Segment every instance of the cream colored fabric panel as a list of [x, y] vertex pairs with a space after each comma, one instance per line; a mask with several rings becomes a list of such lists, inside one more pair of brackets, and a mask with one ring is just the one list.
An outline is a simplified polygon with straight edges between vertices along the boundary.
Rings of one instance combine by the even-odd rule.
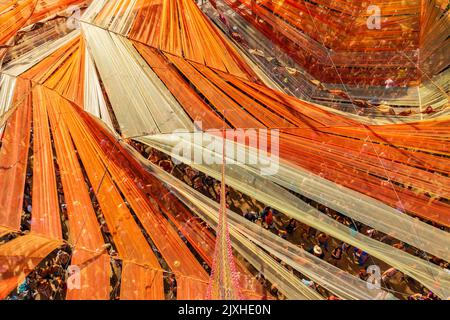
[[121, 130], [122, 134], [126, 137], [163, 132], [171, 132], [177, 129], [189, 129], [193, 125], [173, 96], [166, 94], [161, 82], [153, 82], [149, 75], [152, 71], [144, 68], [146, 63], [136, 60], [138, 54], [130, 44], [126, 45], [127, 40], [121, 39], [105, 30], [83, 23], [82, 28], [88, 47], [104, 84]]
[[135, 6], [138, 0], [131, 0], [127, 1], [118, 1], [121, 5], [118, 12], [114, 17], [108, 29], [116, 33], [123, 35], [127, 35], [130, 30], [137, 12], [136, 11]]
[[[421, 100], [422, 110], [428, 106], [432, 106], [433, 108], [437, 108], [441, 107], [449, 102], [450, 86], [450, 69], [448, 69], [438, 75], [436, 75], [433, 79], [429, 79], [420, 85], [419, 91]], [[437, 113], [432, 114], [427, 117], [432, 117], [434, 118], [442, 114], [444, 110], [445, 110], [447, 115], [449, 114], [450, 110], [448, 108]]]
[[84, 13], [80, 20], [85, 22], [92, 23], [95, 18], [97, 15], [101, 10], [105, 4], [107, 0], [96, 0], [91, 2], [91, 3]]
[[[256, 174], [243, 166], [227, 165], [227, 184], [240, 191], [247, 194], [295, 219], [326, 233], [334, 237], [361, 249], [394, 267], [415, 279], [443, 298], [450, 296], [450, 274], [440, 267], [388, 245], [374, 240], [343, 225], [312, 207], [268, 179], [261, 176], [260, 171]], [[156, 148], [183, 162], [188, 163], [197, 169], [219, 180], [221, 179], [220, 170], [220, 165], [212, 164], [208, 165], [204, 164], [194, 163], [190, 157], [183, 157], [173, 152], [175, 147], [180, 141], [180, 135], [161, 135], [138, 139], [140, 141]], [[199, 152], [212, 153], [198, 145], [191, 146]], [[321, 196], [323, 195], [321, 189], [311, 190]], [[434, 246], [442, 246], [448, 243], [435, 243]], [[334, 192], [338, 191], [339, 187], [335, 187]], [[395, 224], [394, 228], [401, 228]], [[364, 211], [362, 206], [360, 210]]]
[[9, 110], [11, 106], [15, 88], [16, 81], [15, 77], [4, 74], [0, 74], [0, 120], [4, 114]]
[[82, 29], [86, 42], [88, 48], [92, 56], [113, 108], [121, 130], [125, 136], [134, 136], [142, 134], [143, 132], [154, 133], [160, 132], [150, 112], [146, 107], [146, 102], [141, 93], [137, 85], [138, 80], [133, 75], [127, 62], [127, 57], [123, 57], [121, 53], [116, 46], [110, 35], [107, 31], [82, 23]]
[[143, 72], [146, 82], [143, 88], [148, 88], [150, 95], [147, 99], [151, 99], [153, 103], [149, 103], [149, 108], [159, 127], [161, 132], [166, 133], [171, 133], [176, 130], [188, 130], [192, 131], [194, 128], [193, 123], [182, 107], [173, 96], [162, 81], [159, 78], [151, 69], [146, 62], [127, 38], [114, 35], [112, 36], [118, 47], [122, 47], [128, 51], [125, 52], [134, 58], [136, 65], [139, 65], [140, 69], [136, 69], [136, 72]]
[[89, 52], [86, 47], [85, 54], [85, 68], [84, 99], [84, 109], [91, 114], [100, 119], [112, 130], [114, 129], [107, 107], [98, 78], [96, 69]]

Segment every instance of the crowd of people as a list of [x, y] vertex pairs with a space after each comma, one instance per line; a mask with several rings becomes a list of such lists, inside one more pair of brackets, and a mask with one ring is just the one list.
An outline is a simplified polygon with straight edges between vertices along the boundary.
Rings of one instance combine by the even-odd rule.
[[[393, 116], [404, 117], [422, 114], [432, 114], [449, 107], [450, 103], [435, 109], [431, 104], [421, 108], [416, 104], [394, 103], [410, 94], [405, 79], [416, 73], [414, 67], [392, 67], [390, 72], [384, 76], [374, 73], [371, 82], [364, 84], [342, 86], [323, 83], [311, 75], [306, 69], [314, 65], [314, 70], [334, 76], [337, 70], [328, 61], [309, 55], [297, 55], [299, 51], [292, 42], [279, 32], [268, 38], [261, 36], [255, 36], [254, 32], [247, 32], [252, 29], [250, 23], [238, 15], [230, 15], [226, 13], [228, 7], [222, 1], [215, 10], [213, 6], [207, 5], [202, 7], [203, 11], [221, 27], [236, 44], [263, 70], [287, 93], [301, 99], [322, 104], [343, 111], [369, 117], [386, 116]], [[351, 68], [352, 77], [356, 79], [367, 77], [367, 69]], [[397, 64], [395, 62], [406, 57], [397, 55], [391, 55], [385, 58], [384, 66]], [[379, 53], [363, 52], [365, 59], [380, 59]], [[416, 81], [408, 81], [409, 85], [414, 86]], [[279, 40], [278, 44], [274, 44], [274, 39]], [[382, 78], [377, 80], [378, 83], [374, 83], [376, 78]], [[298, 62], [300, 56], [303, 63]], [[287, 47], [280, 44], [286, 45], [290, 43]], [[264, 24], [263, 20], [259, 21]]]
[[[370, 256], [367, 252], [331, 237], [327, 234], [286, 216], [275, 209], [268, 207], [232, 188], [227, 185], [227, 204], [230, 209], [243, 215], [246, 219], [263, 227], [286, 240], [291, 242], [319, 258], [337, 267], [352, 273], [366, 282], [370, 275], [367, 268], [371, 265], [378, 265], [383, 271], [381, 277], [382, 286], [399, 298], [404, 299], [421, 297], [421, 299], [438, 299], [434, 294], [411, 278], [374, 257]], [[181, 163], [175, 164], [169, 156], [152, 148], [136, 142], [132, 142], [133, 147], [140, 152], [143, 156], [203, 194], [217, 201], [220, 201], [220, 182], [189, 166]], [[374, 229], [300, 195], [296, 194], [299, 198], [340, 223], [349, 227], [350, 232], [360, 232], [376, 240], [389, 244], [394, 247], [429, 260], [444, 268], [450, 268], [448, 263]], [[328, 298], [335, 299], [337, 298], [316, 284], [312, 284], [311, 280], [286, 266], [293, 272]], [[270, 285], [267, 289], [275, 295], [279, 296], [275, 286]], [[244, 206], [242, 201], [233, 201], [233, 198], [247, 198]], [[273, 258], [281, 262], [274, 255]]]
[[64, 245], [53, 252], [36, 267], [32, 270], [23, 270], [24, 273], [28, 275], [7, 298], [9, 300], [59, 300], [64, 299], [67, 288], [66, 284], [67, 274], [66, 270], [70, 263], [70, 246]]

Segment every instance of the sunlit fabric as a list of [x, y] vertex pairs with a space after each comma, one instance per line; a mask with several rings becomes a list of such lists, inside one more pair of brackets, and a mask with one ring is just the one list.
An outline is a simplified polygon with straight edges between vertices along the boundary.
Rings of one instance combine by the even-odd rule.
[[0, 207], [2, 214], [0, 218], [0, 226], [8, 227], [18, 231], [20, 227], [21, 213], [25, 179], [27, 156], [29, 146], [30, 128], [31, 115], [30, 108], [31, 101], [27, 93], [29, 89], [29, 84], [23, 80], [18, 82], [14, 101], [19, 104], [17, 111], [13, 113], [6, 125], [2, 134], [2, 146], [0, 150], [0, 182], [3, 191], [1, 194], [1, 203]]
[[0, 279], [0, 298], [2, 299], [6, 297], [12, 289], [25, 278], [39, 262], [55, 249], [63, 243], [61, 241], [48, 239], [33, 234], [29, 234], [13, 240], [5, 244], [0, 247], [0, 262], [2, 267], [6, 269], [2, 273]]

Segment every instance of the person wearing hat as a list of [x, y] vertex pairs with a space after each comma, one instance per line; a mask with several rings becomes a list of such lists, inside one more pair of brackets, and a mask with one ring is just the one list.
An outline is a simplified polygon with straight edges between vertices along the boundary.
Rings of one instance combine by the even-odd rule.
[[320, 258], [322, 259], [324, 258], [324, 254], [322, 249], [319, 245], [315, 245], [313, 249], [313, 252], [315, 256]]
[[327, 251], [328, 251], [328, 237], [325, 233], [321, 233], [317, 236], [317, 240], [318, 242], [320, 247]]

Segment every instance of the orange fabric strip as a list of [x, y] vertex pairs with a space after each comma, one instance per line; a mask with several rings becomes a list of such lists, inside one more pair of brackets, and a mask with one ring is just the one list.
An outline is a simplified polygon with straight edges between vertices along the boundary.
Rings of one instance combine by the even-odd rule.
[[70, 243], [74, 246], [72, 256], [72, 265], [80, 266], [81, 272], [80, 278], [81, 284], [81, 289], [68, 289], [66, 297], [69, 300], [92, 299], [109, 299], [110, 276], [111, 272], [109, 258], [105, 251], [105, 246], [96, 216], [88, 192], [88, 188], [79, 164], [69, 131], [65, 123], [62, 119], [63, 115], [58, 107], [59, 103], [66, 103], [57, 95], [46, 90], [45, 97], [48, 104], [48, 112], [51, 124], [54, 143], [59, 165], [65, 200], [67, 207], [70, 237]]
[[0, 191], [0, 225], [9, 227], [15, 230], [19, 230], [20, 226], [26, 174], [28, 152], [30, 139], [31, 114], [30, 110], [31, 96], [29, 93], [30, 86], [29, 81], [18, 80], [14, 101], [17, 107], [6, 125], [2, 140], [2, 145], [0, 151]]
[[34, 268], [48, 255], [57, 248], [62, 245], [62, 242], [58, 240], [50, 240], [31, 233], [26, 235], [16, 238], [0, 246], [0, 265], [7, 269], [0, 274], [0, 300], [5, 298], [13, 289], [17, 287]]
[[63, 115], [63, 119], [66, 123], [93, 188], [112, 236], [120, 257], [131, 262], [135, 261], [139, 264], [148, 265], [148, 269], [124, 262], [121, 281], [121, 299], [164, 299], [164, 294], [162, 272], [159, 263], [137, 225], [122, 198], [112, 179], [108, 173], [105, 165], [101, 158], [107, 156], [98, 154], [94, 142], [85, 125], [74, 113], [73, 107], [61, 100], [59, 106]]
[[62, 232], [61, 225], [60, 210], [57, 191], [53, 151], [48, 118], [47, 113], [47, 102], [43, 94], [43, 87], [37, 86], [32, 90], [33, 102], [33, 123], [34, 143], [33, 147], [34, 151], [33, 166], [33, 202], [31, 228], [32, 231], [46, 236], [50, 238], [62, 239]]

